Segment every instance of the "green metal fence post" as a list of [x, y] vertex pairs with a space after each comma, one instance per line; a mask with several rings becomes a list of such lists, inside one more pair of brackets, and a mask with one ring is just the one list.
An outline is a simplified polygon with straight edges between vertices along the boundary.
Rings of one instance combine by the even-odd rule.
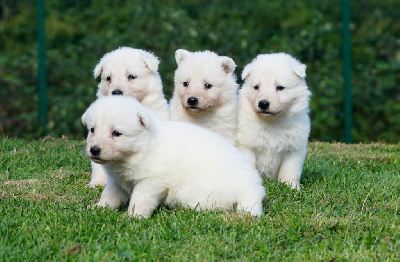
[[38, 39], [38, 58], [39, 70], [38, 74], [39, 90], [39, 118], [41, 126], [46, 132], [47, 129], [47, 94], [46, 59], [46, 52], [45, 41], [46, 43], [45, 34], [45, 11], [44, 0], [37, 0], [37, 7]]
[[344, 115], [345, 143], [352, 143], [352, 109], [351, 86], [351, 43], [350, 20], [350, 0], [342, 0], [342, 38], [343, 72], [343, 77], [344, 99]]

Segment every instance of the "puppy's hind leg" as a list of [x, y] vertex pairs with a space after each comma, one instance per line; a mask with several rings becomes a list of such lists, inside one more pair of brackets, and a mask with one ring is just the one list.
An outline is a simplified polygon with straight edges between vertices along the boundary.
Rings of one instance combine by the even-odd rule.
[[103, 166], [92, 161], [91, 162], [92, 170], [91, 177], [91, 181], [86, 186], [88, 187], [105, 186], [107, 182], [107, 175]]

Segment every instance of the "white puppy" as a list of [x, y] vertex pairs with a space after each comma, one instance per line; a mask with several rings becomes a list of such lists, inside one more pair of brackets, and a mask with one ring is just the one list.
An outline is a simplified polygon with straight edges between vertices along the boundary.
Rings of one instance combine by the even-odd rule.
[[[121, 95], [134, 97], [145, 106], [167, 119], [169, 118], [169, 110], [167, 101], [164, 97], [161, 78], [158, 72], [159, 59], [153, 54], [144, 50], [127, 47], [121, 47], [104, 55], [94, 69], [94, 77], [97, 78], [101, 73], [101, 80], [98, 86], [97, 97], [101, 97], [109, 95]], [[92, 171], [91, 180], [88, 186], [93, 187], [97, 185], [105, 185], [107, 181], [107, 177], [103, 168], [92, 161]]]
[[119, 95], [130, 96], [135, 98], [146, 107], [157, 113], [167, 120], [169, 117], [168, 103], [164, 96], [162, 89], [162, 83], [161, 78], [158, 72], [159, 60], [155, 55], [147, 51], [126, 47], [121, 47], [104, 55], [94, 69], [94, 77], [96, 78], [101, 74], [101, 80], [98, 86], [97, 97], [112, 95]]
[[224, 56], [220, 56], [213, 52], [207, 51], [190, 52], [182, 49], [178, 49], [175, 54], [176, 61], [178, 66], [175, 72], [175, 76], [174, 80], [175, 84], [173, 96], [170, 102], [171, 116], [171, 120], [175, 120], [194, 123], [214, 131], [223, 136], [234, 144], [235, 138], [237, 99], [237, 93], [238, 87], [234, 73], [236, 65], [231, 58]]
[[192, 124], [175, 121], [166, 121], [159, 117], [132, 98], [110, 96], [97, 99], [82, 116], [82, 121], [89, 130], [87, 139], [86, 154], [94, 161], [105, 166], [108, 176], [108, 181], [99, 201], [95, 206], [106, 207], [114, 209], [129, 201], [128, 211], [130, 215], [140, 217], [149, 217], [156, 207], [163, 203], [172, 206], [180, 205], [199, 210], [216, 208], [231, 211], [236, 204], [237, 210], [246, 211], [256, 216], [260, 216], [262, 212], [262, 200], [265, 195], [265, 191], [261, 178], [246, 156], [237, 149], [225, 139], [211, 131]]
[[243, 69], [242, 77], [245, 81], [239, 94], [237, 142], [238, 147], [252, 159], [258, 170], [264, 178], [275, 179], [288, 184], [295, 188], [300, 189], [300, 180], [307, 149], [308, 136], [310, 132], [309, 101], [311, 93], [308, 89], [305, 79], [306, 73], [306, 66], [287, 54], [281, 53], [259, 55]]

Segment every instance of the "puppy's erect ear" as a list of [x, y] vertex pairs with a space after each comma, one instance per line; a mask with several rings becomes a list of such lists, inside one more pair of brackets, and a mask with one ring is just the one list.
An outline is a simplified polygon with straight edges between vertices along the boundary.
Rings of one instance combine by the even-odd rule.
[[249, 65], [246, 65], [243, 71], [241, 76], [242, 80], [244, 80], [250, 75], [251, 67], [252, 69], [252, 64], [247, 64]]
[[102, 58], [96, 66], [93, 72], [94, 78], [97, 78], [101, 73], [103, 69], [103, 61]]
[[305, 64], [301, 64], [299, 65], [294, 67], [293, 70], [300, 78], [305, 78], [306, 76], [306, 66]]
[[222, 67], [225, 72], [225, 73], [230, 74], [235, 70], [236, 66], [235, 62], [229, 57], [225, 56], [221, 56], [220, 58]]
[[142, 127], [146, 128], [144, 129], [149, 129], [151, 126], [151, 121], [150, 117], [149, 117], [145, 114], [141, 112], [138, 112], [138, 120]]
[[88, 126], [93, 124], [93, 116], [91, 112], [94, 112], [91, 109], [95, 103], [94, 101], [86, 110], [83, 115], [82, 114], [81, 120], [84, 126]]
[[156, 56], [151, 53], [146, 52], [142, 52], [142, 58], [145, 63], [149, 69], [153, 72], [157, 72], [160, 61]]
[[83, 125], [87, 126], [87, 117], [88, 111], [87, 109], [83, 115], [82, 114], [81, 120], [83, 124]]
[[190, 53], [189, 51], [182, 49], [178, 49], [177, 51], [176, 49], [175, 55], [176, 63], [179, 65]]

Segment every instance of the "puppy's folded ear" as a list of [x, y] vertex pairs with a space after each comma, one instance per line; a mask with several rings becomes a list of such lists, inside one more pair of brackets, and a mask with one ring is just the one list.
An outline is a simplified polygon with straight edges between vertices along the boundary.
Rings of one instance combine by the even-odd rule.
[[190, 52], [186, 50], [182, 49], [177, 49], [175, 53], [175, 57], [177, 65], [179, 65], [189, 54], [190, 56]]
[[247, 65], [246, 65], [243, 71], [241, 76], [242, 80], [245, 80], [250, 74], [251, 69], [252, 67], [252, 63], [251, 63]]
[[158, 57], [151, 53], [143, 51], [141, 54], [143, 60], [149, 69], [153, 72], [157, 72], [160, 61]]
[[152, 122], [150, 117], [144, 113], [142, 112], [138, 112], [138, 118], [139, 122], [143, 128], [144, 127], [145, 129], [149, 129], [150, 128], [152, 124], [151, 122]]
[[96, 66], [93, 72], [94, 78], [97, 78], [101, 73], [103, 69], [103, 61], [102, 58]]
[[306, 65], [304, 64], [300, 64], [292, 69], [294, 70], [293, 71], [301, 78], [305, 78], [306, 76]]
[[235, 70], [236, 66], [235, 62], [229, 57], [225, 56], [221, 56], [220, 58], [222, 67], [225, 72], [225, 73], [230, 74]]

